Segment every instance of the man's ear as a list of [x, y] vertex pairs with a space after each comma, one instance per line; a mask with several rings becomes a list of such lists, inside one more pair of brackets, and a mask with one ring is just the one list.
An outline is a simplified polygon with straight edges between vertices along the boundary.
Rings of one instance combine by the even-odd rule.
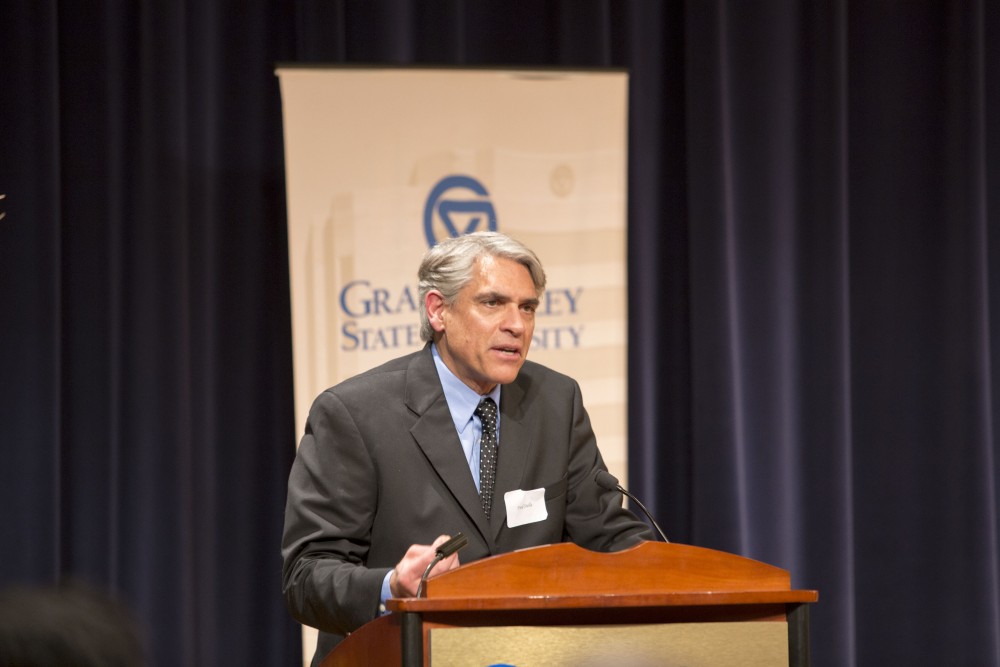
[[438, 333], [443, 332], [445, 328], [445, 314], [447, 309], [444, 297], [438, 290], [430, 290], [425, 297], [425, 308], [428, 316], [428, 320], [433, 330]]

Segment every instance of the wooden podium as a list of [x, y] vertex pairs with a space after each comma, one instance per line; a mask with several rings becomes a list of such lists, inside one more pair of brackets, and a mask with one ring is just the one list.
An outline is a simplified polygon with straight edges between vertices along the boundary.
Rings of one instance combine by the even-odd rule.
[[718, 667], [808, 666], [809, 662], [808, 604], [819, 599], [816, 590], [791, 590], [788, 571], [732, 554], [687, 545], [646, 542], [625, 551], [598, 554], [567, 543], [526, 549], [474, 562], [427, 580], [425, 598], [392, 599], [386, 603], [391, 612], [353, 632], [324, 659], [322, 666], [390, 665], [444, 667], [455, 665], [546, 665], [615, 665], [619, 667], [662, 665]]

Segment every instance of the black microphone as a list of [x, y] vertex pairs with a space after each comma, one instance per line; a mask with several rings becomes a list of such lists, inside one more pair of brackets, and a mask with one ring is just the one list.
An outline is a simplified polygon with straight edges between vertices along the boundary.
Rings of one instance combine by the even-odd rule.
[[447, 557], [456, 552], [467, 545], [469, 539], [461, 532], [458, 533], [436, 548], [436, 555], [442, 559]]
[[618, 491], [633, 501], [642, 511], [645, 514], [664, 542], [669, 543], [669, 541], [662, 530], [646, 507], [632, 494], [623, 487], [615, 476], [605, 470], [598, 470], [595, 477], [596, 483], [605, 490], [614, 491]]
[[429, 564], [422, 575], [419, 584], [417, 592], [417, 597], [423, 597], [426, 583], [429, 574], [436, 564], [459, 550], [467, 545], [468, 539], [462, 532], [458, 532], [448, 540], [437, 547], [434, 558]]

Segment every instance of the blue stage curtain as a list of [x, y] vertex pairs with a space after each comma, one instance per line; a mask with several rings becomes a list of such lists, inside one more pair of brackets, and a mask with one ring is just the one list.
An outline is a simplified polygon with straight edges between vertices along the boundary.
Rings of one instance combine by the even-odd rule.
[[145, 626], [156, 664], [296, 664], [298, 635], [280, 603], [278, 550], [285, 480], [294, 442], [280, 106], [273, 68], [278, 62], [391, 65], [614, 67], [630, 71], [629, 258], [630, 484], [674, 540], [732, 551], [790, 569], [794, 584], [822, 592], [812, 614], [813, 664], [832, 667], [881, 664], [1000, 665], [1000, 604], [996, 443], [1000, 370], [991, 352], [1000, 345], [1000, 133], [1000, 8], [987, 0], [898, 2], [666, 0], [461, 1], [325, 0], [163, 3], [9, 0], [0, 6], [0, 207], [0, 528], [0, 582], [44, 582], [67, 576], [95, 580], [122, 594]]

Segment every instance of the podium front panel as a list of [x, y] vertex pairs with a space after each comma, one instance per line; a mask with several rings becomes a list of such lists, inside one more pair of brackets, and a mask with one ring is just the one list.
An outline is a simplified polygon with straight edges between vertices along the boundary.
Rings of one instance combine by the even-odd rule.
[[516, 667], [586, 667], [602, 665], [627, 665], [631, 667], [788, 667], [788, 623], [771, 621], [751, 622], [677, 623], [630, 625], [524, 626], [433, 628], [429, 630], [427, 651], [430, 667], [464, 667], [470, 665], [510, 665]]

